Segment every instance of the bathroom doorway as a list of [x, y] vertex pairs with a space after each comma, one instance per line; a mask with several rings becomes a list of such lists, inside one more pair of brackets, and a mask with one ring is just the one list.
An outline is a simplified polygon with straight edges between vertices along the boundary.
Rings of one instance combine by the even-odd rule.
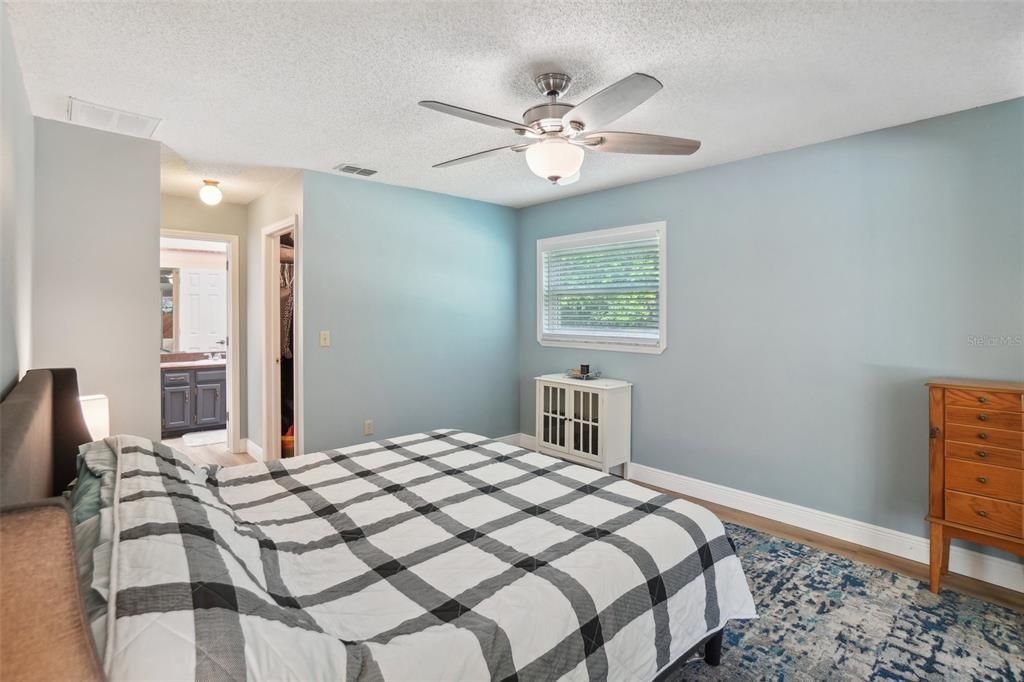
[[161, 229], [160, 250], [160, 273], [161, 341], [160, 348], [161, 440], [200, 463], [234, 464], [244, 450], [237, 415], [240, 402], [239, 367], [238, 240], [237, 236]]

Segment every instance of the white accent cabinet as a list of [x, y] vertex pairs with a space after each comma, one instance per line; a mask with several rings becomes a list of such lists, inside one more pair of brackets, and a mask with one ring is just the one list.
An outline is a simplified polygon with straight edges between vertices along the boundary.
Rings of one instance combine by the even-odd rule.
[[629, 466], [631, 459], [631, 383], [610, 379], [582, 380], [572, 379], [560, 374], [549, 374], [536, 377], [536, 428], [537, 448], [540, 452], [608, 472], [610, 467], [623, 465], [623, 478], [629, 478]]

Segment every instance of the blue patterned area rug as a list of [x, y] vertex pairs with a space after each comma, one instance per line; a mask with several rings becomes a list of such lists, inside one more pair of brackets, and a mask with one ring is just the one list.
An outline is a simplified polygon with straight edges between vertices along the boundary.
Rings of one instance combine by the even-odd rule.
[[947, 590], [932, 595], [924, 582], [734, 524], [725, 524], [736, 545], [753, 592], [760, 619], [728, 624], [720, 667], [713, 668], [698, 660], [688, 663], [672, 681], [700, 680], [1024, 680], [1024, 613]]

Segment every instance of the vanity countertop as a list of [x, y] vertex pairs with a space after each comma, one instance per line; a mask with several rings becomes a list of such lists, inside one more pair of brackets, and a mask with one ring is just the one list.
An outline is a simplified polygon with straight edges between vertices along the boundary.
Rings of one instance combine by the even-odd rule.
[[192, 360], [168, 362], [161, 362], [160, 366], [161, 370], [170, 369], [210, 368], [226, 367], [226, 359], [216, 359], [210, 360], [204, 359], [202, 360]]

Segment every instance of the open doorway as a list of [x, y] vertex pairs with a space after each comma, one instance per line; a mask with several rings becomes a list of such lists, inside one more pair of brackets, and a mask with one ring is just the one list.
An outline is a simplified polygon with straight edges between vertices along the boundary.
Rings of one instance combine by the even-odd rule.
[[263, 377], [263, 456], [267, 461], [302, 453], [302, 438], [301, 379], [302, 375], [301, 274], [300, 236], [298, 221], [295, 216], [266, 227], [262, 231], [263, 280], [264, 288]]
[[238, 240], [237, 236], [162, 230], [160, 243], [161, 337], [160, 353], [161, 439], [199, 463], [235, 464], [244, 450], [236, 417], [240, 398], [238, 374], [239, 360], [236, 341], [239, 337], [238, 282], [237, 270]]

